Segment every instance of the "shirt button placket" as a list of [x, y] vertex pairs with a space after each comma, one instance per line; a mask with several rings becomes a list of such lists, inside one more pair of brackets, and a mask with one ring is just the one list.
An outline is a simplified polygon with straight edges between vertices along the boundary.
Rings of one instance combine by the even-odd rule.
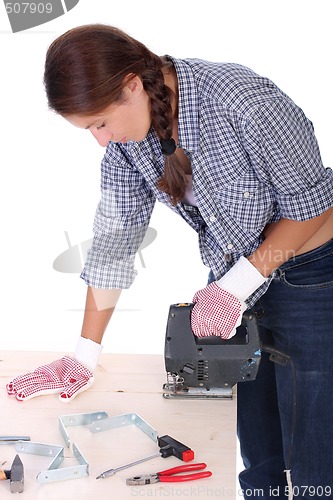
[[132, 148], [131, 149], [132, 155], [135, 159], [138, 156], [140, 148], [138, 144], [134, 144]]

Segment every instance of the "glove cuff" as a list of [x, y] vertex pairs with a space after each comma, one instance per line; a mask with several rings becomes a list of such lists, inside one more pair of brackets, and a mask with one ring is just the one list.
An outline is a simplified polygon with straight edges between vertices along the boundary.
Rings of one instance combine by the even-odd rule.
[[98, 361], [100, 355], [103, 348], [103, 346], [89, 339], [83, 337], [79, 337], [74, 354], [74, 358], [81, 363], [87, 368], [91, 371], [94, 372], [96, 368]]
[[227, 291], [241, 301], [245, 302], [246, 299], [263, 284], [268, 280], [255, 268], [248, 259], [242, 256], [238, 261], [221, 279], [216, 282], [218, 286]]

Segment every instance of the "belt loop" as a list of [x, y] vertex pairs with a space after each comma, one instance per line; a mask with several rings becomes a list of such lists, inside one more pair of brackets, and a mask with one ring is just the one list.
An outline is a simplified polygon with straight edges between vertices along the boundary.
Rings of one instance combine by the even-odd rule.
[[285, 271], [280, 268], [278, 268], [274, 271], [273, 275], [273, 279], [277, 281], [281, 281], [281, 280], [283, 277], [285, 273]]

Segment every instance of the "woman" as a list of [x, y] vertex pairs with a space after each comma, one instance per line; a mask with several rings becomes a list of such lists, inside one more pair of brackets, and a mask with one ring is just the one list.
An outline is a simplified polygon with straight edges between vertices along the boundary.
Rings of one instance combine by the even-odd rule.
[[294, 497], [313, 498], [313, 487], [319, 496], [332, 497], [333, 401], [329, 396], [329, 385], [332, 379], [333, 325], [333, 171], [323, 167], [312, 125], [298, 106], [269, 80], [240, 65], [212, 63], [194, 59], [180, 60], [168, 56], [158, 57], [140, 43], [116, 28], [102, 25], [88, 25], [71, 30], [54, 41], [47, 53], [45, 69], [45, 87], [50, 107], [75, 126], [89, 130], [106, 151], [101, 167], [101, 200], [94, 220], [94, 240], [81, 276], [89, 286], [81, 335], [74, 355], [39, 368], [33, 373], [17, 377], [7, 385], [7, 392], [21, 400], [52, 392], [60, 393], [60, 400], [67, 402], [90, 386], [101, 349], [102, 338], [122, 289], [130, 287], [135, 277], [134, 258], [146, 231], [156, 199], [169, 206], [197, 231], [202, 260], [211, 269], [209, 285], [195, 294], [191, 321], [195, 335], [218, 335], [226, 339], [233, 335], [245, 308], [252, 308], [258, 317], [263, 343], [272, 345], [290, 357], [294, 370], [272, 364], [263, 353], [257, 380], [238, 386], [238, 429], [245, 470], [239, 477], [246, 498], [259, 488], [265, 498], [289, 496], [285, 470], [290, 468]]

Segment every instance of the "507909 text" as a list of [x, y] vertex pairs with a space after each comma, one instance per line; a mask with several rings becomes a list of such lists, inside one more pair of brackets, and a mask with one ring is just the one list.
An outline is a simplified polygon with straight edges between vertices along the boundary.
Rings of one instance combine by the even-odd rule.
[[51, 14], [53, 9], [52, 3], [48, 2], [47, 3], [41, 2], [36, 3], [34, 2], [6, 2], [5, 6], [7, 14]]

